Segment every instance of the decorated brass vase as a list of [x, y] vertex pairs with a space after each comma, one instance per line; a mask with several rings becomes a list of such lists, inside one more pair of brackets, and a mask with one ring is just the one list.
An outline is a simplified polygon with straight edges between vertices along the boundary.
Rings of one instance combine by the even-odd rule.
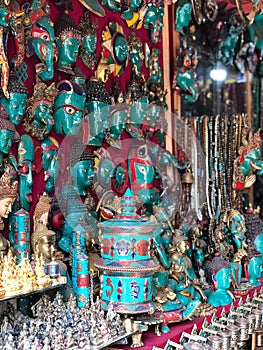
[[30, 220], [29, 213], [25, 210], [24, 209], [20, 209], [14, 214], [13, 221], [14, 231], [13, 244], [16, 257], [17, 261], [17, 263], [19, 263], [22, 256], [26, 255], [30, 256]]
[[152, 297], [152, 276], [159, 268], [159, 264], [152, 258], [153, 254], [153, 238], [160, 232], [160, 224], [142, 219], [134, 210], [136, 201], [131, 190], [128, 188], [121, 200], [121, 213], [116, 215], [114, 219], [98, 224], [100, 231], [101, 251], [102, 257], [94, 264], [101, 273], [101, 295], [103, 303], [102, 308], [107, 309], [109, 301], [113, 301], [115, 311], [126, 314], [141, 313], [149, 312], [153, 308]]

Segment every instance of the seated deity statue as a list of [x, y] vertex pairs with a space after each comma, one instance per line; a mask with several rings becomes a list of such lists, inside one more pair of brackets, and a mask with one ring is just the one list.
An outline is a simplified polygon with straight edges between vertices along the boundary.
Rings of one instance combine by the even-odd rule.
[[[201, 304], [206, 298], [201, 288], [201, 284], [194, 273], [191, 261], [186, 255], [187, 245], [187, 238], [183, 236], [180, 230], [174, 230], [174, 234], [167, 234], [165, 233], [154, 238], [154, 247], [162, 267], [155, 275], [153, 281], [153, 299], [162, 311], [157, 312], [156, 316], [163, 316], [164, 320], [161, 327], [161, 332], [170, 332], [167, 323], [175, 322], [179, 322], [183, 320], [190, 319], [196, 313], [201, 313]], [[206, 304], [202, 304], [202, 314], [209, 314], [212, 308]]]
[[226, 212], [223, 220], [226, 222], [227, 226], [231, 233], [231, 238], [235, 245], [237, 251], [238, 250], [244, 250], [247, 246], [246, 241], [246, 237], [245, 233], [246, 233], [245, 219], [244, 216], [237, 210], [231, 209], [227, 211]]
[[214, 283], [215, 291], [210, 294], [208, 298], [208, 302], [215, 307], [220, 306], [224, 306], [229, 304], [233, 302], [234, 297], [229, 290], [232, 280], [232, 274], [231, 265], [226, 261], [220, 257], [215, 257], [211, 262], [207, 264], [207, 273], [208, 281]]

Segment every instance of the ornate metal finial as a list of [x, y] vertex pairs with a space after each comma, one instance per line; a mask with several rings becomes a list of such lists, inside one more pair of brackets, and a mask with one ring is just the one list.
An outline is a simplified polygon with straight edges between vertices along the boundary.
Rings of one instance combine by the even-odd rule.
[[120, 209], [121, 212], [120, 213], [116, 215], [114, 219], [119, 220], [140, 220], [141, 218], [140, 216], [136, 214], [136, 200], [132, 190], [129, 188], [127, 188], [127, 189], [122, 197], [120, 204], [121, 208]]
[[10, 171], [9, 168], [6, 168], [4, 173], [0, 179], [0, 199], [7, 198], [15, 198], [18, 190], [18, 182], [16, 181], [12, 182], [10, 175]]
[[80, 35], [81, 33], [73, 19], [68, 13], [63, 13], [55, 24], [55, 35], [58, 39], [64, 32], [69, 31], [71, 31], [76, 34]]

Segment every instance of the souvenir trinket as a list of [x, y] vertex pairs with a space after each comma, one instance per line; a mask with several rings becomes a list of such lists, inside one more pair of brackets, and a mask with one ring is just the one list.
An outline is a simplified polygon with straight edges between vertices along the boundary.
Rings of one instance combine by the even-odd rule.
[[139, 39], [133, 31], [129, 36], [128, 41], [130, 52], [130, 59], [132, 75], [138, 78], [140, 77], [141, 73], [141, 67], [143, 62], [144, 56], [142, 49], [142, 43]]
[[110, 69], [110, 73], [113, 73], [114, 76], [118, 77], [123, 74], [124, 71], [128, 64], [129, 56], [129, 46], [125, 35], [122, 27], [119, 23], [115, 22], [109, 22], [104, 31], [102, 35], [103, 39], [102, 46], [102, 60], [104, 58]]
[[46, 183], [46, 192], [49, 194], [54, 192], [55, 186], [56, 181], [59, 173], [59, 161], [58, 157], [59, 149], [59, 144], [57, 140], [53, 137], [49, 136], [49, 137], [42, 141], [41, 143], [41, 147], [42, 151], [40, 152], [35, 152], [35, 157], [37, 156], [41, 156], [41, 161], [39, 158], [39, 164], [41, 164], [44, 171], [44, 180]]
[[26, 113], [26, 117], [23, 123], [26, 131], [30, 133], [33, 137], [39, 140], [44, 140], [48, 135], [52, 129], [54, 123], [53, 114], [53, 106], [57, 93], [55, 86], [55, 82], [48, 86], [37, 77], [36, 76], [36, 82], [34, 86], [34, 92], [32, 97], [28, 99]]
[[[153, 204], [157, 204], [157, 195], [153, 184], [155, 176], [155, 172], [154, 168], [153, 163], [149, 155], [149, 150], [146, 144], [141, 144], [143, 145], [137, 146], [137, 145], [130, 148], [128, 156], [128, 171], [131, 188], [135, 195], [138, 195], [143, 203], [146, 204], [152, 203]], [[152, 202], [155, 200], [156, 202]]]
[[11, 69], [8, 85], [9, 96], [8, 100], [5, 96], [0, 96], [0, 105], [9, 116], [9, 119], [13, 124], [18, 125], [23, 118], [25, 113], [27, 102], [27, 96], [28, 92], [26, 88], [22, 82], [18, 79], [16, 73]]
[[224, 329], [220, 331], [219, 331], [217, 335], [222, 339], [222, 347], [221, 345], [222, 350], [229, 350], [231, 347], [231, 334], [229, 330]]
[[57, 69], [64, 72], [69, 74], [74, 75], [74, 70], [73, 72], [72, 65], [76, 62], [78, 55], [79, 47], [81, 43], [81, 33], [73, 19], [68, 13], [63, 13], [55, 24], [55, 35], [58, 54]]
[[87, 10], [84, 14], [83, 18], [80, 19], [80, 26], [82, 38], [81, 40], [80, 51], [80, 57], [85, 65], [87, 67], [91, 69], [95, 69], [96, 59], [96, 47], [97, 39], [96, 32], [98, 28], [98, 22], [91, 22], [90, 19], [90, 15], [88, 11]]
[[247, 341], [249, 337], [248, 330], [249, 332], [249, 323], [248, 319], [242, 317], [238, 317], [235, 321], [235, 323], [240, 329], [240, 334], [239, 332], [237, 341], [238, 343], [241, 342]]
[[255, 314], [249, 313], [251, 314], [248, 314], [245, 316], [248, 320], [248, 333], [249, 335], [253, 334], [253, 333], [255, 329], [256, 318]]
[[63, 135], [77, 135], [81, 128], [81, 124], [85, 105], [86, 95], [86, 91], [85, 87], [79, 79], [79, 77], [76, 77], [76, 81], [73, 77], [71, 80], [63, 80], [56, 85], [58, 92], [55, 100], [53, 108], [54, 108], [54, 130], [56, 134]]
[[52, 255], [51, 260], [47, 265], [47, 272], [48, 276], [52, 279], [55, 279], [59, 277], [60, 276], [59, 265], [57, 261], [56, 262], [54, 255], [53, 257]]
[[161, 37], [163, 24], [164, 8], [164, 3], [160, 2], [158, 6], [156, 5], [149, 6], [146, 12], [144, 20], [144, 28], [149, 30], [150, 32], [150, 38], [152, 43], [157, 43], [161, 41]]
[[77, 268], [77, 276], [76, 280], [77, 284], [77, 288], [75, 292], [77, 299], [77, 304], [79, 308], [81, 308], [85, 307], [87, 303], [90, 299], [90, 292], [91, 290], [89, 270], [89, 263], [88, 256], [84, 254], [77, 254], [77, 262], [76, 260]]
[[8, 249], [10, 246], [10, 244], [8, 240], [6, 240], [2, 234], [3, 233], [4, 225], [3, 218], [8, 218], [9, 214], [10, 213], [12, 208], [12, 204], [13, 204], [17, 195], [18, 185], [18, 181], [12, 182], [9, 171], [9, 168], [7, 168], [2, 176], [1, 175], [0, 182], [0, 251], [3, 255], [7, 254]]
[[14, 248], [16, 259], [18, 265], [20, 261], [22, 256], [25, 256], [30, 257], [30, 219], [29, 214], [26, 210], [22, 209], [21, 209], [16, 212], [15, 213], [13, 217], [13, 239], [12, 241], [9, 237], [11, 243], [12, 243]]
[[110, 105], [112, 101], [111, 97], [105, 88], [105, 83], [108, 79], [109, 67], [105, 61], [101, 60], [99, 64], [95, 74], [95, 78], [91, 78], [87, 83], [86, 87], [87, 89], [86, 104], [88, 115], [85, 116], [85, 122], [84, 127], [88, 126], [87, 134], [83, 142], [90, 145], [95, 146], [101, 146], [104, 138], [108, 129], [109, 123]]
[[216, 335], [212, 335], [208, 337], [208, 343], [211, 347], [211, 349], [220, 350], [222, 349], [223, 340], [218, 336]]
[[262, 311], [258, 309], [254, 309], [256, 310], [253, 310], [253, 314], [255, 315], [255, 329], [261, 328], [262, 324]]
[[34, 158], [34, 146], [32, 138], [28, 134], [23, 134], [19, 143], [18, 150], [18, 155], [19, 177], [19, 198], [20, 206], [25, 210], [29, 212], [32, 199], [32, 190], [33, 182], [32, 173], [34, 168], [33, 164]]
[[228, 290], [231, 284], [232, 280], [232, 272], [230, 264], [224, 260], [220, 257], [215, 257], [208, 265], [207, 269], [208, 271], [208, 278], [210, 277], [216, 288], [215, 292], [211, 293], [208, 298], [208, 302], [214, 306], [222, 306], [227, 305], [233, 302], [234, 297]]
[[72, 146], [72, 149], [70, 154], [69, 163], [69, 169], [72, 185], [77, 194], [83, 196], [87, 194], [87, 189], [92, 185], [94, 173], [94, 168], [93, 170], [94, 162], [94, 156], [86, 150], [85, 146], [81, 143], [76, 141]]
[[1, 140], [0, 151], [0, 164], [3, 164], [4, 160], [7, 156], [10, 150], [13, 141], [19, 141], [20, 136], [19, 135], [16, 131], [15, 126], [9, 119], [8, 121], [8, 115], [5, 111], [1, 110], [0, 111], [0, 136]]
[[237, 343], [240, 331], [241, 331], [240, 327], [234, 324], [233, 325], [229, 325], [225, 328], [229, 331], [230, 331], [231, 335], [231, 348], [237, 346]]
[[55, 42], [54, 27], [53, 23], [50, 19], [49, 15], [50, 11], [49, 6], [47, 2], [43, 0], [34, 0], [29, 8], [27, 3], [23, 7], [25, 11], [25, 15], [24, 22], [26, 30], [27, 46], [27, 56], [31, 56], [35, 53], [41, 61], [41, 63], [36, 64], [36, 72], [39, 77], [44, 81], [52, 79], [54, 75], [54, 67], [53, 63], [55, 56]]
[[176, 66], [176, 70], [174, 76], [173, 87], [178, 94], [183, 95], [185, 99], [189, 102], [195, 102], [198, 97], [197, 84], [195, 80], [196, 76], [195, 70], [198, 63], [196, 50], [190, 50], [187, 46], [186, 42], [183, 42], [183, 47], [180, 48], [179, 54], [177, 58]]
[[83, 308], [89, 300], [90, 294], [90, 284], [89, 267], [89, 263], [87, 255], [86, 242], [87, 226], [81, 218], [78, 223], [73, 230], [72, 236], [71, 255], [72, 276], [72, 280], [73, 290], [77, 298], [78, 307]]
[[136, 202], [133, 194], [131, 190], [127, 189], [121, 201], [121, 213], [115, 216], [115, 218], [104, 223], [99, 223], [98, 226], [101, 231], [101, 250], [102, 258], [97, 261], [95, 265], [101, 273], [101, 281], [103, 308], [107, 309], [109, 301], [113, 301], [114, 310], [121, 313], [146, 313], [153, 309], [152, 296], [152, 276], [159, 268], [159, 264], [152, 259], [153, 255], [153, 236], [157, 235], [160, 229], [160, 225], [151, 221], [145, 221], [135, 213], [134, 208]]

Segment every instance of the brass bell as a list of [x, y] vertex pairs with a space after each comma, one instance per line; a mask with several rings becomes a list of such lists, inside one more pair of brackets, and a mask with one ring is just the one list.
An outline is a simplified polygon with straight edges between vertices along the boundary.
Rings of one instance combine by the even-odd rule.
[[192, 173], [190, 169], [188, 168], [184, 174], [182, 176], [182, 183], [187, 184], [192, 184], [194, 180], [193, 174]]

